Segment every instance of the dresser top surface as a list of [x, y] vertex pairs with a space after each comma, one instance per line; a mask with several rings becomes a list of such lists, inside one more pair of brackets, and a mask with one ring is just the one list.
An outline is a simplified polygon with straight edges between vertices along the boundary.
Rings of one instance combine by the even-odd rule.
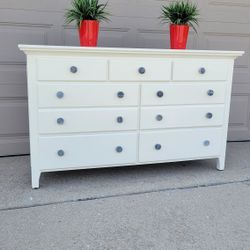
[[126, 54], [149, 55], [154, 55], [179, 56], [206, 56], [223, 57], [236, 58], [243, 55], [245, 51], [233, 51], [211, 50], [184, 50], [162, 49], [157, 49], [135, 48], [121, 48], [115, 47], [117, 48], [105, 47], [83, 47], [77, 46], [79, 47], [67, 46], [56, 46], [34, 45], [26, 45], [20, 44], [18, 47], [27, 54], [54, 53], [69, 53], [92, 54]]

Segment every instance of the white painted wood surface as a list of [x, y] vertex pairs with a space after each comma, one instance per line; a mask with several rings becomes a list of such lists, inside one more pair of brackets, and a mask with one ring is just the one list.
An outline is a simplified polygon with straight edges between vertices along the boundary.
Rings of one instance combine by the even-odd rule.
[[[191, 82], [198, 81], [224, 81], [228, 79], [229, 74], [229, 66], [226, 60], [222, 60], [206, 59], [187, 59], [181, 58], [183, 59], [176, 59], [173, 64], [173, 80], [176, 81], [193, 81]], [[205, 68], [206, 71], [205, 74], [200, 74], [199, 70], [202, 68]]]
[[[145, 162], [174, 161], [177, 159], [200, 158], [206, 158], [204, 157], [213, 158], [220, 158], [222, 151], [222, 128], [196, 128], [194, 129], [178, 129], [158, 131], [144, 131], [140, 133], [139, 150], [139, 162]], [[160, 145], [161, 149], [156, 151], [155, 147], [156, 145]], [[206, 145], [206, 141], [210, 144]]]
[[[143, 84], [141, 88], [141, 104], [144, 106], [174, 105], [191, 104], [219, 104], [225, 102], [226, 88], [226, 82], [209, 82], [211, 83], [202, 82], [188, 83], [190, 82], [181, 83], [175, 84], [177, 83], [169, 83], [167, 84], [154, 82], [156, 83]], [[157, 95], [157, 91], [162, 91], [164, 95], [160, 99]], [[214, 95], [210, 96], [207, 94], [209, 90], [214, 90]]]
[[[109, 80], [114, 81], [166, 81], [170, 80], [171, 76], [171, 61], [166, 59], [146, 58], [132, 58], [134, 59], [124, 57], [126, 58], [111, 59], [109, 63]], [[139, 67], [144, 67], [146, 71], [144, 74], [138, 74]]]
[[[129, 164], [136, 164], [137, 158], [137, 140], [138, 138], [136, 133], [128, 133], [123, 133], [101, 134], [75, 135], [49, 136], [50, 137], [39, 136], [39, 145], [38, 149], [40, 153], [38, 160], [39, 168], [45, 170], [59, 170], [79, 168], [88, 168], [105, 167], [110, 165]], [[57, 154], [59, 149], [64, 151], [64, 155], [60, 157]], [[122, 147], [122, 152], [117, 152], [117, 147]]]
[[[60, 133], [75, 133], [94, 132], [130, 130], [136, 130], [138, 127], [138, 123], [137, 119], [138, 115], [138, 108], [93, 108], [77, 109], [47, 109], [39, 111], [39, 133], [43, 134]], [[58, 119], [60, 119], [58, 124]]]
[[[164, 106], [158, 107], [160, 106], [150, 107], [142, 107], [141, 110], [140, 128], [143, 129], [171, 128], [200, 127], [220, 126], [223, 125], [224, 119], [224, 115], [223, 117], [225, 106], [223, 105], [194, 105], [190, 106], [189, 104], [185, 106]], [[213, 114], [211, 118], [208, 118], [207, 115], [209, 113]]]
[[[71, 82], [67, 83], [55, 82], [57, 83], [46, 82], [38, 86], [39, 103], [39, 107], [43, 108], [50, 107], [62, 107], [101, 107], [105, 106], [109, 107], [120, 106], [137, 106], [139, 103], [139, 84], [133, 82], [132, 84], [108, 84], [103, 82], [99, 83], [86, 83], [84, 84]], [[55, 98], [58, 92], [63, 92], [63, 97], [59, 99], [60, 98]], [[118, 93], [123, 92], [125, 96], [122, 98], [118, 98]]]
[[[42, 172], [114, 166], [135, 165], [160, 162], [217, 158], [217, 169], [223, 170], [224, 166], [234, 59], [244, 53], [235, 51], [207, 51], [139, 49], [99, 48], [56, 47], [20, 45], [20, 49], [27, 53], [27, 58], [31, 160], [32, 174], [32, 188], [39, 188], [39, 176]], [[73, 66], [77, 67], [78, 71], [72, 74], [69, 69]], [[88, 70], [85, 75], [81, 69], [83, 64]], [[206, 69], [204, 74], [199, 73], [201, 66]], [[51, 62], [58, 63], [55, 71]], [[140, 67], [145, 68], [143, 74], [138, 71]], [[61, 124], [56, 123], [58, 118], [63, 118]], [[63, 92], [63, 97], [58, 97], [57, 92]], [[121, 122], [117, 122], [118, 117], [123, 118]], [[65, 62], [65, 58], [70, 58], [69, 62]], [[209, 89], [213, 94], [208, 94]], [[118, 92], [122, 92], [119, 98]], [[160, 114], [162, 119], [157, 118]]]
[[[38, 70], [37, 72], [38, 76], [38, 80], [43, 81], [49, 80], [50, 81], [82, 81], [86, 80], [91, 81], [105, 81], [107, 77], [107, 73], [106, 69], [107, 65], [107, 60], [98, 58], [83, 58], [71, 57], [39, 57], [37, 60]], [[70, 68], [73, 66], [77, 68], [77, 72], [74, 74], [71, 73]], [[93, 74], [93, 68], [95, 68], [98, 74]]]

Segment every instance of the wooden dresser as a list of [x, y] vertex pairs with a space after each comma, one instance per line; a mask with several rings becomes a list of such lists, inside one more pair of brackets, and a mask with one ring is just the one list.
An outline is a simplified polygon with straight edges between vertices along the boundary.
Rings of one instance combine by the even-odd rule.
[[131, 165], [148, 164], [213, 158], [217, 158], [217, 169], [224, 170], [229, 112], [234, 61], [236, 57], [241, 56], [244, 52], [222, 51], [158, 50], [154, 49], [96, 48], [41, 46], [20, 45], [19, 48], [27, 54], [28, 90], [32, 187], [38, 189], [40, 174], [44, 172]]

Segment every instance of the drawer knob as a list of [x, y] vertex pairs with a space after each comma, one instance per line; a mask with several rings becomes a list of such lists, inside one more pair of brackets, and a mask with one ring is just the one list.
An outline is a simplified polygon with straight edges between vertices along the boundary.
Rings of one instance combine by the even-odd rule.
[[158, 97], [160, 98], [164, 96], [164, 95], [163, 91], [158, 91], [157, 94]]
[[64, 153], [65, 154], [63, 150], [58, 150], [58, 153], [57, 151], [58, 156], [62, 157], [63, 155], [64, 157]]
[[140, 67], [138, 70], [138, 71], [140, 74], [144, 74], [146, 71], [147, 70], [143, 67]]
[[207, 91], [207, 95], [209, 96], [213, 96], [214, 94], [214, 90], [211, 89]]
[[209, 112], [209, 113], [206, 114], [206, 116], [209, 120], [210, 119], [213, 117], [213, 114]]
[[73, 73], [77, 73], [78, 69], [76, 66], [71, 66], [70, 68], [70, 72]]
[[117, 146], [116, 148], [116, 152], [119, 153], [120, 153], [124, 150], [123, 149], [121, 146]]
[[156, 144], [155, 147], [156, 150], [160, 150], [162, 148], [161, 144]]
[[123, 123], [123, 117], [119, 116], [118, 118], [117, 116], [117, 123]]
[[125, 96], [124, 92], [120, 91], [117, 93], [118, 98], [123, 98]]
[[209, 140], [205, 140], [204, 142], [204, 146], [209, 146], [210, 145], [210, 141]]
[[163, 120], [163, 116], [159, 114], [159, 115], [156, 116], [156, 120], [158, 121], [162, 121]]
[[64, 93], [62, 91], [58, 91], [56, 95], [58, 99], [62, 99], [64, 97]]
[[58, 118], [57, 120], [57, 124], [62, 125], [64, 124], [64, 119], [62, 118]]
[[200, 75], [201, 74], [205, 74], [206, 73], [206, 69], [203, 67], [202, 66], [199, 70]]

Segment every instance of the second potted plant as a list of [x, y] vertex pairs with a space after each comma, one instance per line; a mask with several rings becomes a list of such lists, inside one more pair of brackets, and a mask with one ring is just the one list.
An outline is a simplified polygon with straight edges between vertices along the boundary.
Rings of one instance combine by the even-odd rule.
[[70, 23], [74, 21], [76, 22], [79, 32], [80, 46], [97, 46], [99, 31], [99, 25], [100, 21], [107, 21], [109, 13], [105, 10], [107, 6], [107, 2], [106, 4], [99, 3], [99, 0], [73, 0], [71, 9], [67, 10], [66, 15], [66, 23]]
[[196, 5], [192, 3], [187, 0], [183, 0], [179, 1], [172, 2], [168, 5], [163, 5], [162, 8], [162, 13], [160, 17], [161, 18], [163, 22], [170, 23], [170, 37], [171, 49], [186, 49], [187, 42], [188, 38], [189, 28], [191, 27], [196, 31], [195, 25], [198, 25], [198, 21], [199, 11]]

